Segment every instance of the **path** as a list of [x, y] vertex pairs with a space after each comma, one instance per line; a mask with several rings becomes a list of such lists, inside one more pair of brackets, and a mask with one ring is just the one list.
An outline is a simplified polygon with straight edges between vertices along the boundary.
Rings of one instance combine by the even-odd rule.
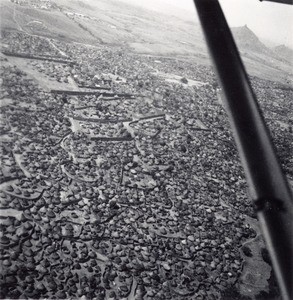
[[15, 159], [15, 161], [19, 167], [23, 172], [28, 179], [29, 177], [30, 179], [31, 175], [27, 170], [27, 169], [23, 167], [21, 158], [21, 154], [17, 154], [13, 152], [13, 155]]

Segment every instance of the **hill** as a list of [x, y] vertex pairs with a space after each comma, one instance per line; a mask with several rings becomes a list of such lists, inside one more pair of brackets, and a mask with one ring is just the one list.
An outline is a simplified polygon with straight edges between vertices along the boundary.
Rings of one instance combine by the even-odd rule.
[[268, 47], [258, 38], [254, 32], [246, 26], [232, 28], [232, 33], [233, 35], [242, 58], [249, 74], [257, 76], [261, 78], [267, 79], [275, 81], [285, 82], [292, 81], [292, 65], [293, 61], [291, 59], [291, 64], [288, 64], [288, 61], [283, 58], [278, 52]]
[[[195, 15], [193, 21], [179, 14], [173, 15], [174, 11], [161, 13], [157, 10], [150, 10], [134, 5], [131, 1], [103, 0], [75, 0], [43, 1], [23, 0], [24, 4], [19, 5], [7, 0], [2, 0], [0, 5], [1, 13], [1, 30], [20, 30], [32, 34], [40, 35], [63, 40], [95, 45], [100, 43], [125, 47], [130, 51], [145, 55], [165, 56], [191, 60], [200, 64], [210, 64], [205, 42]], [[249, 73], [262, 78], [283, 81], [291, 76], [291, 67], [288, 63], [289, 56], [288, 51], [273, 51], [262, 43], [259, 39], [246, 25], [242, 27], [233, 28], [232, 31]]]
[[291, 64], [293, 64], [293, 50], [283, 45], [280, 45], [274, 48], [273, 49], [273, 50], [276, 54], [277, 55], [282, 58], [286, 61], [290, 63]]
[[247, 51], [256, 52], [260, 53], [271, 54], [269, 48], [266, 47], [259, 39], [254, 32], [245, 25], [246, 26], [232, 28], [232, 33], [234, 37], [237, 42], [238, 48], [239, 46], [242, 51]]
[[34, 34], [57, 39], [64, 39], [68, 41], [78, 41], [86, 43], [95, 42], [95, 39], [92, 37], [75, 23], [65, 17], [61, 10], [57, 9], [58, 8], [48, 10], [35, 8], [30, 5], [20, 5], [14, 4], [7, 0], [2, 0], [0, 8], [1, 18], [1, 30], [12, 29], [26, 32], [30, 34]]

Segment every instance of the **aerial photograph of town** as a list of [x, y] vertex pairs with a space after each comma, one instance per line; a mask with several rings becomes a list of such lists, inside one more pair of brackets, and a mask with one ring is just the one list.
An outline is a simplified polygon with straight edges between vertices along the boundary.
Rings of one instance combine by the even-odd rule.
[[[0, 0], [0, 162], [0, 299], [45, 299], [150, 300], [154, 299], [197, 300], [250, 300], [281, 299], [271, 260], [249, 195], [246, 181], [223, 102], [223, 95], [211, 63], [200, 25], [191, 18], [197, 11], [184, 12], [172, 5], [163, 12], [157, 9], [155, 0], [151, 1], [153, 8], [138, 5], [132, 0]], [[275, 145], [277, 154], [289, 184], [293, 187], [293, 50], [285, 45], [268, 46], [247, 24], [232, 29], [262, 113]]]

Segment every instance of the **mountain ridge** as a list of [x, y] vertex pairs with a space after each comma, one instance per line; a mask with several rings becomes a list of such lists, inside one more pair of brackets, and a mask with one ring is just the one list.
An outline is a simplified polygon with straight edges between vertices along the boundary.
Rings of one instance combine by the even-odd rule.
[[232, 27], [231, 29], [232, 33], [240, 48], [242, 47], [246, 49], [250, 49], [252, 51], [257, 51], [266, 52], [271, 50], [263, 43], [261, 41], [257, 35], [246, 25], [238, 27]]

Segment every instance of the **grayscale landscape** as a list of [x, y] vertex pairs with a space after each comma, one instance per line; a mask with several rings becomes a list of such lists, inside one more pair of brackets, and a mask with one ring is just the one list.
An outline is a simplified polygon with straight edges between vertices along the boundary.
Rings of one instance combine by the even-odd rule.
[[[232, 300], [281, 299], [269, 257], [258, 223], [253, 205], [247, 194], [247, 185], [222, 101], [221, 94], [195, 12], [184, 13], [171, 6], [166, 10], [148, 9], [126, 0], [0, 0], [0, 110], [1, 171], [0, 176], [0, 299], [137, 299], [213, 299]], [[284, 171], [291, 185], [293, 181], [293, 140], [292, 136], [293, 110], [293, 50], [285, 45], [270, 47], [246, 25], [231, 30], [238, 46], [265, 120], [268, 126]]]

